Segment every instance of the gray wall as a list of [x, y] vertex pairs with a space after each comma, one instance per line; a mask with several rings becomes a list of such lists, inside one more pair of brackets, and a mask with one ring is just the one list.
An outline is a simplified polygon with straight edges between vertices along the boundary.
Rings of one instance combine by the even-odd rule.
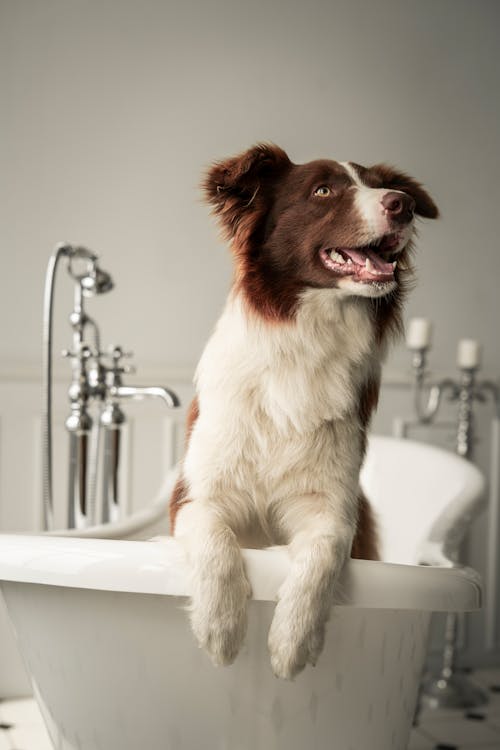
[[[93, 308], [103, 325], [103, 337], [133, 348], [141, 365], [190, 372], [222, 305], [230, 278], [230, 261], [197, 191], [201, 171], [211, 160], [238, 151], [259, 140], [272, 140], [285, 147], [295, 162], [323, 156], [369, 163], [385, 160], [407, 169], [426, 184], [442, 210], [442, 220], [420, 227], [419, 280], [407, 313], [431, 316], [438, 327], [434, 360], [435, 369], [450, 370], [460, 336], [477, 336], [484, 340], [486, 368], [495, 375], [499, 372], [497, 287], [500, 264], [497, 246], [499, 81], [498, 35], [500, 6], [495, 0], [365, 0], [252, 1], [190, 0], [181, 3], [153, 0], [2, 0], [0, 7], [1, 176], [0, 219], [2, 266], [0, 361], [3, 368], [38, 367], [43, 272], [52, 246], [61, 239], [87, 244], [99, 252], [118, 283], [114, 294], [94, 301]], [[58, 309], [63, 317], [68, 306], [69, 283], [60, 283]], [[400, 348], [389, 365], [398, 371], [407, 367], [407, 357]], [[68, 341], [64, 322], [60, 324], [61, 345]]]

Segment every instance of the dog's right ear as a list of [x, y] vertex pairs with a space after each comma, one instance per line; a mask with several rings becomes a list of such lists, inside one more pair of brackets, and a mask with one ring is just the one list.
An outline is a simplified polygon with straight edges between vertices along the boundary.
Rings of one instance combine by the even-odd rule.
[[242, 154], [216, 163], [210, 168], [202, 184], [206, 199], [212, 205], [227, 239], [245, 239], [249, 237], [257, 222], [269, 208], [269, 201], [265, 198], [266, 189], [273, 180], [292, 166], [286, 153], [280, 148], [272, 144], [258, 144]]

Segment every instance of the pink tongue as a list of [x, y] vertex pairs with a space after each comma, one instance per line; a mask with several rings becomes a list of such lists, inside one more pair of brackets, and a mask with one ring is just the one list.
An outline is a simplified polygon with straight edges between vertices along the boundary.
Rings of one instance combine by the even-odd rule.
[[385, 261], [372, 250], [368, 248], [365, 250], [359, 250], [352, 248], [341, 248], [343, 253], [349, 256], [353, 261], [355, 263], [364, 267], [367, 256], [377, 271], [384, 274], [393, 274], [393, 267], [391, 263]]

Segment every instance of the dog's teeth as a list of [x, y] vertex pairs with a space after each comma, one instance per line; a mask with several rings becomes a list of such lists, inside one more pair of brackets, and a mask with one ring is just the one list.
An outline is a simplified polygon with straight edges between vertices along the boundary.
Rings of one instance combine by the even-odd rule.
[[335, 262], [341, 264], [345, 263], [345, 261], [342, 255], [333, 249], [329, 254], [330, 258]]
[[397, 266], [397, 261], [393, 261], [395, 262], [391, 262], [393, 263], [391, 264], [394, 270]]
[[351, 258], [348, 258], [347, 262], [348, 264], [352, 264], [352, 262], [353, 262]]
[[375, 272], [376, 270], [375, 266], [372, 263], [368, 257], [367, 257], [365, 261], [365, 266], [367, 270], [371, 272]]

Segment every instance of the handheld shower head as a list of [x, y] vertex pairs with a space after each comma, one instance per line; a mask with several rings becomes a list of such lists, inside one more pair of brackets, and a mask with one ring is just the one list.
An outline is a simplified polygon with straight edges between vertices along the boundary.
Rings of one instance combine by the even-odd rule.
[[95, 261], [94, 261], [88, 274], [80, 278], [80, 282], [84, 296], [89, 297], [98, 294], [104, 293], [113, 289], [114, 284], [110, 274], [102, 270]]
[[[80, 285], [82, 293], [85, 297], [89, 297], [109, 291], [113, 288], [114, 284], [110, 274], [101, 269], [98, 264], [98, 256], [84, 247], [71, 247], [70, 245], [68, 255], [69, 259], [68, 268], [71, 277]], [[83, 263], [85, 268], [80, 268]]]

